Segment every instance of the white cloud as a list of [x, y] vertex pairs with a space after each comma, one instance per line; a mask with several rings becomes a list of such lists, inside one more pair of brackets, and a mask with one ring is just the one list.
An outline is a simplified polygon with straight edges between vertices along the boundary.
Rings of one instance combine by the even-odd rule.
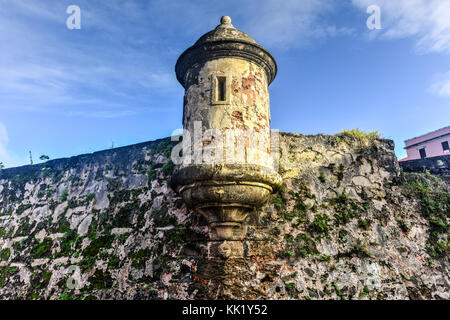
[[446, 97], [450, 97], [450, 71], [446, 73], [439, 75], [436, 77], [437, 79], [434, 84], [430, 87], [430, 92], [439, 96]]
[[[217, 1], [211, 0], [206, 3], [202, 1], [174, 1], [158, 0], [151, 2], [150, 11], [160, 12], [159, 16], [170, 23], [165, 23], [164, 28], [172, 33], [178, 33], [182, 32], [191, 36], [194, 40], [204, 33], [212, 29], [219, 24], [219, 20], [222, 15], [230, 15], [234, 26], [248, 34], [260, 44], [268, 48], [276, 47], [285, 49], [302, 47], [307, 46], [319, 39], [351, 34], [355, 31], [349, 27], [336, 25], [327, 19], [327, 14], [332, 14], [338, 5], [338, 1], [330, 0], [241, 0]], [[185, 28], [187, 23], [190, 28]]]
[[[238, 20], [236, 27], [247, 32], [264, 46], [287, 48], [304, 46], [317, 39], [352, 33], [351, 29], [324, 22], [323, 15], [332, 12], [335, 5], [334, 0], [285, 0], [281, 6], [278, 0], [250, 0], [245, 2], [234, 0], [231, 4], [219, 1], [210, 6], [205, 6], [203, 2], [170, 2], [159, 0], [144, 3], [137, 1], [110, 1], [106, 4], [83, 1], [79, 3], [82, 13], [82, 29], [78, 31], [67, 31], [65, 25], [67, 3], [56, 1], [38, 3], [28, 0], [19, 0], [12, 2], [6, 2], [4, 10], [0, 10], [0, 30], [9, 30], [0, 34], [0, 43], [8, 43], [8, 49], [0, 52], [0, 110], [21, 110], [100, 118], [123, 117], [148, 111], [138, 106], [140, 101], [151, 99], [153, 94], [165, 91], [169, 93], [180, 88], [176, 81], [173, 70], [173, 63], [182, 49], [173, 50], [173, 43], [161, 40], [161, 27], [167, 35], [178, 33], [193, 34], [194, 38], [207, 31], [207, 26], [211, 23], [211, 29], [217, 25], [222, 14], [227, 14], [227, 8], [236, 7], [230, 15]], [[109, 111], [113, 101], [121, 101], [120, 105]], [[137, 107], [129, 108], [135, 100]], [[172, 62], [168, 64], [167, 53]]]
[[[5, 4], [5, 9], [0, 11], [0, 29], [9, 31], [0, 33], [0, 43], [8, 43], [8, 50], [0, 50], [0, 110], [12, 110], [23, 109], [83, 116], [83, 110], [88, 116], [92, 116], [92, 109], [98, 109], [111, 104], [111, 101], [124, 100], [132, 102], [143, 97], [151, 97], [152, 91], [172, 90], [178, 87], [173, 72], [173, 67], [164, 64], [159, 49], [152, 52], [143, 50], [134, 42], [137, 38], [145, 46], [151, 43], [151, 31], [145, 29], [146, 24], [134, 24], [125, 31], [121, 27], [128, 19], [145, 21], [145, 13], [139, 11], [138, 2], [130, 4], [114, 2], [105, 6], [86, 3], [82, 4], [82, 28], [79, 32], [66, 30], [65, 20], [67, 16], [64, 3], [56, 2], [48, 3], [19, 0]], [[139, 108], [132, 111], [123, 103], [110, 117], [119, 117], [142, 112]], [[95, 100], [83, 109], [79, 106], [90, 100]], [[94, 114], [95, 118], [107, 116], [105, 112]]]
[[[415, 46], [418, 53], [433, 53], [450, 54], [450, 1], [444, 0], [352, 0], [353, 4], [364, 10], [370, 5], [375, 4], [380, 6], [382, 30], [370, 33], [370, 37], [390, 39], [411, 38], [415, 40]], [[436, 76], [436, 81], [429, 87], [429, 92], [436, 95], [444, 97], [450, 97], [450, 71]]]
[[329, 37], [352, 34], [353, 30], [347, 27], [340, 27], [326, 23], [324, 17], [335, 9], [336, 2], [328, 0], [286, 0], [281, 3], [279, 0], [261, 1], [243, 2], [241, 5], [246, 13], [252, 12], [246, 19], [247, 23], [243, 26], [239, 26], [257, 41], [266, 46], [277, 46], [282, 48], [297, 47], [308, 45], [314, 40]]
[[[70, 111], [67, 116], [80, 116], [88, 118], [96, 118], [109, 119], [123, 117], [136, 115], [138, 113], [134, 110], [130, 109], [125, 109], [125, 105], [124, 108], [116, 110], [112, 109], [97, 110], [89, 111]], [[174, 112], [177, 108], [162, 108], [146, 107], [141, 113], [169, 113]]]
[[18, 158], [18, 157], [8, 151], [7, 147], [9, 140], [7, 130], [4, 124], [0, 123], [0, 162], [6, 167], [11, 167], [15, 166], [22, 165], [25, 163]]
[[397, 39], [401, 38], [412, 37], [416, 39], [416, 47], [419, 52], [431, 52], [450, 53], [450, 1], [446, 0], [352, 0], [353, 4], [365, 11], [369, 5], [378, 5], [381, 10], [381, 18], [382, 30], [377, 32], [378, 36], [390, 39]]
[[9, 155], [6, 149], [6, 145], [7, 145], [9, 140], [8, 137], [7, 133], [6, 128], [1, 122], [0, 124], [0, 162], [6, 162], [6, 159], [9, 158]]

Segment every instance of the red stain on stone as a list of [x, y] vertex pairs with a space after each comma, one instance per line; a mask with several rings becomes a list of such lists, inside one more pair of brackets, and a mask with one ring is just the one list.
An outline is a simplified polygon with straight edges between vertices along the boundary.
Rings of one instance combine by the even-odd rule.
[[243, 117], [242, 112], [238, 111], [233, 111], [231, 117], [231, 121], [234, 129], [242, 129], [246, 130], [247, 128], [247, 126], [245, 126]]
[[236, 121], [238, 121], [242, 123], [243, 123], [243, 116], [241, 112], [237, 111], [233, 111], [232, 115], [232, 119]]
[[245, 90], [251, 89], [252, 86], [255, 86], [255, 77], [252, 75], [250, 75], [250, 76], [246, 78], [242, 78], [242, 85], [243, 89], [247, 89]]

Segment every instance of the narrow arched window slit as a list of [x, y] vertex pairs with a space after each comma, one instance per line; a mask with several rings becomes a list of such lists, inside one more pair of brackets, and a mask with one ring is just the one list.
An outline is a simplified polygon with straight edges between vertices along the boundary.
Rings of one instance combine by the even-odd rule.
[[226, 101], [226, 78], [227, 77], [219, 76], [217, 78], [217, 100], [220, 101]]

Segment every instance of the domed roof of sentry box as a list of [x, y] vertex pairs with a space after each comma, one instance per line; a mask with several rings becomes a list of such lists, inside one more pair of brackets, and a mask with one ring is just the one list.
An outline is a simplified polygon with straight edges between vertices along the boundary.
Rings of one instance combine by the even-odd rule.
[[228, 16], [223, 16], [221, 19], [221, 24], [219, 25], [213, 30], [200, 37], [194, 45], [200, 45], [206, 42], [210, 42], [224, 40], [235, 40], [247, 42], [257, 44], [256, 41], [244, 32], [235, 28], [231, 23], [231, 18]]
[[273, 80], [277, 72], [277, 66], [274, 57], [265, 49], [256, 43], [257, 42], [244, 32], [237, 29], [231, 24], [231, 18], [228, 16], [223, 16], [218, 26], [198, 39], [193, 46], [184, 51], [177, 61], [175, 69], [178, 80], [186, 89], [192, 81], [195, 81], [195, 72], [187, 72], [193, 67], [201, 67], [207, 61], [220, 58], [225, 58], [230, 57], [239, 58], [254, 62], [261, 66], [266, 72], [267, 79], [269, 85]]

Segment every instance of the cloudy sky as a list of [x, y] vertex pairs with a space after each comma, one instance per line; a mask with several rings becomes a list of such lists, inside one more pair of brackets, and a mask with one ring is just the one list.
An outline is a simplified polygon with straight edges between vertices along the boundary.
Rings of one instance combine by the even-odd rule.
[[[28, 164], [30, 149], [36, 163], [42, 153], [54, 158], [65, 157], [120, 146], [166, 137], [181, 126], [183, 89], [175, 79], [174, 65], [179, 55], [202, 35], [216, 26], [222, 15], [231, 15], [234, 26], [246, 32], [273, 54], [278, 62], [279, 72], [271, 88], [272, 128], [289, 132], [334, 134], [346, 128], [358, 128], [365, 131], [377, 130], [385, 137], [395, 140], [397, 157], [405, 157], [403, 140], [450, 125], [450, 0], [307, 0], [174, 1], [170, 0], [143, 1], [19, 0], [0, 0], [0, 161], [7, 167]], [[68, 5], [78, 5], [81, 9], [81, 30], [69, 30], [66, 26]], [[366, 25], [369, 5], [378, 5], [381, 10], [381, 30], [369, 30]]]

